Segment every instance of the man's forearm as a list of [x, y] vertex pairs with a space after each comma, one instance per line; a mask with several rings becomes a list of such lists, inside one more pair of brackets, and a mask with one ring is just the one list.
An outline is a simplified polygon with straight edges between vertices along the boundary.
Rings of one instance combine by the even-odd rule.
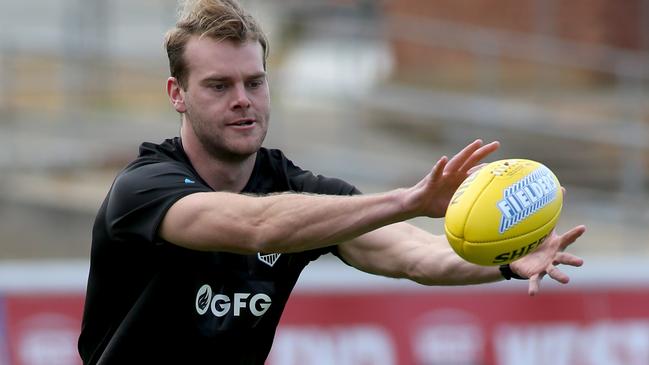
[[419, 275], [412, 279], [424, 285], [466, 285], [488, 283], [503, 280], [503, 277], [497, 267], [493, 267], [479, 266], [465, 261], [454, 253], [450, 252], [443, 256], [443, 260], [438, 261], [434, 267], [432, 262], [426, 263], [425, 258], [421, 263], [421, 270]]
[[286, 193], [257, 197], [222, 192], [193, 194], [180, 200], [170, 208], [162, 224], [160, 234], [168, 241], [191, 249], [225, 251], [240, 253], [269, 252], [295, 252], [318, 248], [343, 242], [382, 226], [409, 218], [413, 215], [404, 205], [406, 190], [401, 189], [379, 194], [352, 196], [336, 196]]
[[453, 251], [443, 235], [433, 235], [426, 231], [407, 223], [398, 223], [375, 230], [339, 246], [339, 251], [347, 263], [359, 269], [370, 273], [397, 278], [406, 278], [425, 285], [447, 285], [476, 284], [497, 281], [503, 279], [497, 267], [487, 267], [479, 266], [466, 262]]
[[411, 218], [403, 206], [403, 190], [395, 190], [385, 193], [350, 197], [301, 194], [284, 194], [267, 196], [259, 198], [261, 204], [255, 208], [259, 223], [258, 232], [261, 236], [258, 240], [263, 251], [276, 252], [293, 252], [327, 246], [346, 241], [385, 225]]

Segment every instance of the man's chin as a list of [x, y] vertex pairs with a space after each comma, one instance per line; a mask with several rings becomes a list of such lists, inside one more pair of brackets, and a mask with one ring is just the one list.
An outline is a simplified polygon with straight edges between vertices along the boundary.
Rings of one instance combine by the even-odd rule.
[[262, 145], [266, 135], [264, 132], [262, 135], [258, 134], [245, 136], [229, 136], [221, 138], [214, 137], [212, 138], [205, 138], [208, 136], [203, 136], [203, 138], [199, 138], [204, 149], [215, 159], [233, 163], [245, 161], [258, 152]]
[[244, 147], [232, 148], [225, 150], [211, 151], [211, 155], [215, 158], [219, 160], [227, 161], [232, 163], [241, 162], [245, 161], [258, 152], [262, 145], [256, 145], [254, 146], [248, 146]]

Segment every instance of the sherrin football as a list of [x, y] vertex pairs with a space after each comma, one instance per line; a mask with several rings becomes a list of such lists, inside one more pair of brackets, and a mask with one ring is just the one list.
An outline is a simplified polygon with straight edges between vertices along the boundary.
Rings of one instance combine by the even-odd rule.
[[461, 184], [451, 199], [445, 218], [445, 233], [450, 244], [456, 253], [467, 261], [484, 266], [507, 264], [536, 250], [556, 225], [562, 208], [563, 197], [558, 180], [551, 170], [539, 162], [523, 159], [507, 159], [490, 163], [472, 174]]

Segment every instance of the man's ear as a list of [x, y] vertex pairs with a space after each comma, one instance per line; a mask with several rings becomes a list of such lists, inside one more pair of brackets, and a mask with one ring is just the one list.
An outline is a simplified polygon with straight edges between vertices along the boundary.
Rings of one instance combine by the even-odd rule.
[[186, 110], [184, 99], [184, 91], [178, 81], [175, 77], [169, 77], [167, 81], [167, 93], [170, 101], [175, 110], [180, 113], [184, 113]]

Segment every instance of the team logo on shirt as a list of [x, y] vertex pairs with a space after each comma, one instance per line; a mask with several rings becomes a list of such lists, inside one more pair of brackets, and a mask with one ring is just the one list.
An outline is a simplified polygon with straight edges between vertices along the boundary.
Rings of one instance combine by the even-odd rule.
[[275, 264], [281, 255], [280, 253], [263, 254], [259, 253], [258, 254], [258, 259], [262, 262], [270, 266], [271, 268]]
[[198, 290], [195, 301], [195, 307], [198, 314], [202, 316], [209, 311], [216, 317], [223, 317], [232, 311], [232, 315], [236, 317], [241, 316], [244, 312], [248, 312], [256, 317], [260, 317], [266, 313], [272, 303], [271, 297], [266, 294], [262, 293], [251, 294], [253, 293], [233, 293], [232, 298], [228, 295], [215, 293], [213, 294], [212, 289], [208, 284], [204, 284]]
[[201, 315], [205, 314], [209, 309], [212, 296], [212, 290], [209, 285], [205, 284], [199, 290], [197, 294], [195, 303], [197, 314]]

